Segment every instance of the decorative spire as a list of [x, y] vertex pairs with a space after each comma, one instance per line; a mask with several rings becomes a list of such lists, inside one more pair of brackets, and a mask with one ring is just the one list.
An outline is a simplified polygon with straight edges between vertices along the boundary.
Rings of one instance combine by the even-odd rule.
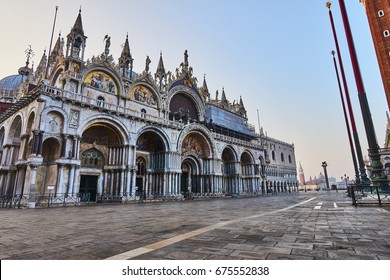
[[87, 37], [84, 34], [83, 26], [82, 25], [81, 12], [81, 8], [80, 8], [78, 16], [73, 27], [72, 26], [71, 32], [67, 35], [66, 56], [70, 56], [79, 60], [83, 60], [84, 58], [84, 53], [86, 45], [86, 41]]
[[129, 43], [128, 38], [128, 34], [126, 37], [125, 43], [123, 47], [121, 55], [119, 59], [119, 65], [122, 70], [122, 75], [126, 77], [130, 66], [130, 79], [131, 79], [133, 64], [133, 60], [130, 51]]
[[242, 99], [242, 98], [240, 95], [239, 107], [240, 105], [239, 109], [240, 115], [246, 118], [247, 116], [247, 112], [244, 106]]
[[201, 90], [202, 96], [203, 94], [204, 99], [208, 98], [208, 99], [210, 98], [210, 94], [208, 88], [205, 76], [207, 75], [205, 74], [204, 73], [204, 77], [203, 84]]
[[59, 35], [52, 52], [49, 55], [49, 64], [51, 64], [55, 62], [58, 56], [63, 56], [63, 43], [61, 39], [61, 33], [59, 33]]
[[227, 99], [226, 96], [224, 89], [224, 87], [222, 90], [221, 103], [227, 103]]
[[157, 77], [160, 79], [164, 78], [165, 76], [166, 78], [166, 74], [165, 70], [162, 56], [162, 52], [160, 52], [160, 57], [157, 69], [155, 75]]
[[121, 57], [130, 58], [131, 58], [130, 48], [129, 45], [128, 35], [127, 33], [125, 43], [122, 50]]
[[160, 87], [160, 91], [162, 88], [162, 80], [165, 79], [166, 79], [167, 75], [165, 71], [162, 55], [162, 52], [160, 52], [160, 57], [157, 69], [155, 75], [155, 79], [159, 79]]
[[204, 73], [204, 77], [203, 86], [202, 87], [205, 93], [209, 94], [209, 92], [205, 76], [207, 75], [205, 74]]
[[46, 69], [47, 60], [46, 49], [45, 49], [38, 66], [35, 73], [35, 79], [38, 81], [40, 78], [45, 76], [44, 73]]
[[84, 32], [82, 23], [81, 12], [81, 7], [80, 7], [78, 16], [71, 31], [73, 32], [81, 35], [84, 36]]
[[240, 102], [239, 100], [240, 108], [241, 109], [245, 110], [244, 104], [243, 103], [241, 95], [240, 98]]

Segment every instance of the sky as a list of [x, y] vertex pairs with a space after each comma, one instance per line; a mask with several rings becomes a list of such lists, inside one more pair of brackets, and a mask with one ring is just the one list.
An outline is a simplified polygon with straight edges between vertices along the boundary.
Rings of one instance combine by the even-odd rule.
[[[354, 174], [351, 154], [331, 52], [335, 48], [326, 1], [301, 0], [295, 1], [233, 0], [202, 0], [186, 1], [174, 0], [112, 1], [62, 0], [8, 1], [0, 0], [2, 11], [0, 18], [0, 78], [17, 73], [18, 68], [26, 63], [25, 51], [30, 44], [35, 54], [32, 59], [37, 67], [44, 50], [49, 48], [55, 10], [55, 6], [59, 6], [55, 28], [54, 41], [60, 32], [65, 39], [75, 21], [81, 5], [84, 33], [88, 37], [85, 58], [100, 55], [104, 50], [103, 38], [107, 33], [111, 38], [110, 51], [116, 62], [120, 55], [122, 46], [128, 33], [135, 73], [144, 71], [146, 55], [151, 59], [150, 69], [154, 72], [157, 67], [159, 56], [162, 51], [166, 70], [174, 72], [183, 60], [184, 51], [188, 49], [189, 61], [200, 84], [205, 74], [211, 96], [224, 88], [228, 101], [239, 100], [241, 95], [248, 114], [249, 121], [259, 132], [258, 111], [261, 126], [268, 136], [294, 144], [297, 167], [302, 164], [306, 178], [318, 176], [323, 170], [321, 163], [326, 160], [329, 174], [338, 180], [345, 174], [352, 178]], [[368, 100], [379, 146], [384, 146], [386, 124], [386, 100], [370, 31], [363, 5], [357, 0], [346, 0], [346, 5]], [[367, 157], [367, 140], [339, 8], [338, 1], [333, 1], [332, 10], [336, 28], [363, 155]]]

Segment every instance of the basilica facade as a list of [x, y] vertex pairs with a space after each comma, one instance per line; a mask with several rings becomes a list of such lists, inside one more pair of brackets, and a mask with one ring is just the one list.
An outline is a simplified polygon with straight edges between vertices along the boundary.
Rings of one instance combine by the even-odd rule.
[[0, 115], [0, 195], [4, 201], [11, 199], [33, 203], [36, 195], [50, 194], [59, 201], [80, 201], [81, 197], [92, 202], [112, 200], [121, 201], [162, 197], [179, 199], [202, 197], [220, 197], [297, 191], [298, 186], [294, 145], [255, 132], [254, 126], [248, 123], [247, 113], [242, 99], [232, 103], [228, 101], [224, 90], [211, 98], [205, 78], [200, 87], [189, 63], [189, 55], [185, 50], [182, 62], [175, 71], [166, 71], [161, 53], [156, 72], [151, 73], [149, 56], [145, 60], [145, 68], [137, 73], [133, 71], [133, 61], [127, 37], [117, 64], [110, 53], [110, 36], [105, 36], [105, 48], [101, 54], [88, 59], [84, 57], [87, 38], [84, 33], [80, 11], [73, 27], [65, 40], [59, 37], [53, 49], [48, 55], [43, 54], [41, 61], [35, 70], [29, 69], [29, 61], [19, 69], [19, 74], [6, 77], [0, 80], [0, 95], [3, 111]]

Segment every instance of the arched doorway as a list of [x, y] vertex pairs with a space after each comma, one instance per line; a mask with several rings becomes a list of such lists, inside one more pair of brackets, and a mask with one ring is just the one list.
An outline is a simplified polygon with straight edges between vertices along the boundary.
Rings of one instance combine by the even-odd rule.
[[[82, 153], [80, 158], [82, 167], [87, 168], [91, 170], [102, 170], [105, 163], [105, 159], [103, 153], [95, 147], [90, 149], [86, 150]], [[97, 185], [99, 176], [93, 175], [85, 174], [80, 177], [80, 189], [79, 193], [85, 194], [89, 194], [89, 201], [96, 201], [97, 189]]]
[[1, 174], [0, 183], [0, 196], [4, 195], [11, 196], [14, 194], [15, 188], [15, 183], [17, 170], [15, 166], [16, 161], [19, 159], [19, 153], [21, 142], [21, 134], [22, 120], [20, 116], [16, 116], [11, 125], [9, 130], [8, 137], [4, 144], [2, 152], [2, 165], [9, 167], [5, 169], [5, 173]]
[[95, 123], [84, 130], [80, 143], [80, 157], [81, 163], [79, 193], [86, 194], [86, 198], [89, 196], [90, 201], [96, 201], [103, 197], [107, 199], [111, 199], [120, 195], [123, 193], [124, 179], [124, 173], [121, 166], [124, 164], [125, 150], [122, 144], [123, 140], [117, 129], [111, 125], [106, 123]]
[[38, 173], [36, 187], [36, 191], [41, 193], [45, 193], [49, 185], [50, 186], [56, 186], [55, 192], [62, 192], [61, 187], [57, 185], [58, 167], [56, 161], [58, 159], [61, 157], [61, 145], [58, 139], [54, 138], [48, 138], [43, 141], [42, 148], [42, 154], [43, 160], [42, 165], [38, 167]]
[[26, 137], [24, 145], [23, 158], [24, 159], [28, 158], [31, 155], [32, 151], [32, 145], [33, 139], [32, 134], [34, 123], [35, 118], [35, 114], [36, 113], [32, 112], [29, 117], [27, 124], [26, 131]]
[[146, 180], [145, 181], [146, 176], [147, 172], [146, 174], [147, 167], [146, 158], [139, 156], [136, 159], [137, 170], [136, 177], [136, 185], [138, 193], [137, 195], [143, 194], [144, 193]]
[[201, 183], [200, 168], [199, 163], [195, 157], [191, 156], [186, 156], [181, 165], [182, 174], [181, 175], [181, 193], [202, 193]]
[[238, 193], [238, 177], [236, 167], [237, 158], [235, 153], [232, 147], [228, 146], [223, 150], [222, 155], [222, 163], [223, 185], [223, 190], [224, 188], [226, 194], [234, 194]]
[[212, 149], [209, 141], [202, 131], [194, 130], [185, 135], [181, 143], [182, 160], [181, 169], [181, 192], [184, 193], [188, 192], [195, 193], [208, 193], [212, 192], [211, 162]]
[[137, 171], [136, 182], [138, 189], [142, 191], [146, 199], [149, 196], [155, 196], [164, 195], [166, 183], [164, 181], [166, 171], [165, 170], [167, 163], [168, 156], [167, 152], [167, 144], [160, 132], [150, 129], [141, 133], [136, 142], [136, 151], [137, 167], [141, 168]]
[[255, 169], [255, 165], [252, 156], [247, 152], [243, 152], [240, 159], [241, 165], [241, 175], [242, 187], [242, 191], [248, 193], [253, 193], [256, 191], [255, 188], [255, 173], [256, 175]]

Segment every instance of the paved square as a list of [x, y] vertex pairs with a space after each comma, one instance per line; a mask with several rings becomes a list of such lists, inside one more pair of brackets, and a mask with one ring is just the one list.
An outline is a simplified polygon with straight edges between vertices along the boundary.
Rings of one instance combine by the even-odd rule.
[[271, 196], [237, 199], [211, 199], [176, 202], [96, 205], [81, 207], [63, 207], [44, 209], [0, 209], [0, 259], [73, 259], [77, 260], [90, 259], [265, 259], [275, 260], [282, 259], [330, 259], [353, 260], [390, 259], [390, 213], [387, 208], [371, 207], [353, 207], [349, 198], [342, 192], [314, 192], [310, 193], [296, 193]]

